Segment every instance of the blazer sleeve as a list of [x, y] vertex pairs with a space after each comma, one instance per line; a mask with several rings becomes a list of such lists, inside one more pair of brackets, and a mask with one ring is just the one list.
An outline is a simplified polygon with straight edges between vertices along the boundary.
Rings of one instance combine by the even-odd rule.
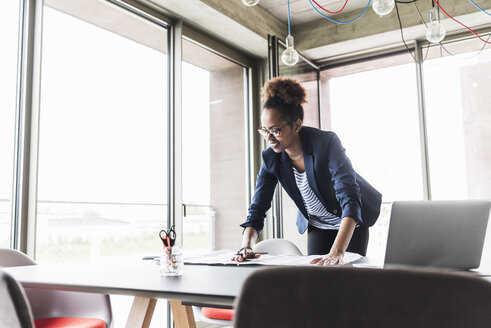
[[340, 205], [342, 210], [341, 218], [348, 217], [355, 219], [357, 223], [361, 223], [362, 219], [361, 214], [361, 199], [360, 188], [356, 180], [356, 174], [348, 157], [346, 156], [345, 151], [338, 136], [334, 133], [332, 137], [330, 138], [328, 146], [328, 166], [331, 175], [336, 198]]
[[248, 215], [246, 220], [243, 224], [239, 225], [244, 228], [248, 227], [252, 227], [260, 234], [264, 226], [264, 220], [266, 213], [270, 208], [275, 188], [277, 184], [277, 177], [269, 172], [264, 161], [264, 153], [263, 155], [263, 163], [257, 177], [256, 186], [253, 199], [248, 211]]

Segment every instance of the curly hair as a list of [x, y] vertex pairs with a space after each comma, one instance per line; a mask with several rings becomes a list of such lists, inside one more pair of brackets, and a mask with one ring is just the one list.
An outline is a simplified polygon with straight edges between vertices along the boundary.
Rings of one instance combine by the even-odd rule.
[[264, 103], [263, 108], [269, 108], [278, 110], [282, 118], [291, 123], [295, 122], [298, 119], [303, 120], [304, 113], [302, 105], [307, 102], [307, 96], [306, 91], [302, 85], [297, 80], [287, 77], [277, 77], [265, 83], [262, 89], [262, 99]]

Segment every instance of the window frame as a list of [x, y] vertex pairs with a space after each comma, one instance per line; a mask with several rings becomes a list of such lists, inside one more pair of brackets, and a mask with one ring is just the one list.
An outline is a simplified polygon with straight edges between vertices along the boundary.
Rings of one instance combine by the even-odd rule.
[[[181, 107], [182, 103], [181, 86], [182, 81], [181, 62], [182, 39], [197, 43], [205, 48], [245, 68], [245, 107], [247, 175], [247, 205], [251, 201], [254, 185], [252, 177], [259, 171], [258, 156], [254, 155], [255, 145], [259, 139], [253, 132], [258, 125], [259, 87], [262, 83], [261, 74], [261, 60], [245, 53], [201, 31], [197, 30], [181, 20], [168, 17], [164, 11], [152, 6], [118, 0], [107, 0], [112, 4], [123, 10], [159, 25], [167, 29], [168, 69], [168, 103], [166, 108], [168, 115], [168, 161], [167, 166], [168, 182], [168, 225], [176, 224], [177, 232], [182, 234], [180, 223], [182, 212], [181, 191], [182, 187], [181, 170]], [[36, 233], [37, 185], [40, 91], [41, 59], [43, 13], [44, 0], [28, 0], [21, 2], [20, 17], [19, 44], [16, 105], [14, 177], [12, 196], [12, 229], [11, 248], [20, 250], [31, 256], [35, 255]]]

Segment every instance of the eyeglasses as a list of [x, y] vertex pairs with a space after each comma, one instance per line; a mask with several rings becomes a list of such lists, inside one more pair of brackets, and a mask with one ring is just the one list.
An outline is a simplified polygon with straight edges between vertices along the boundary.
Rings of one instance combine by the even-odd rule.
[[281, 129], [285, 126], [289, 124], [288, 122], [280, 127], [276, 128], [277, 127], [273, 128], [269, 129], [269, 130], [263, 127], [262, 127], [258, 129], [257, 130], [262, 137], [267, 138], [270, 133], [273, 137], [278, 137], [281, 133]]

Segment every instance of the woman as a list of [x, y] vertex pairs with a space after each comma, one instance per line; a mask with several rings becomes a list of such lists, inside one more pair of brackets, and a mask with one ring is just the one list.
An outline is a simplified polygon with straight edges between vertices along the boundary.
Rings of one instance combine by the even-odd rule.
[[354, 171], [337, 135], [333, 132], [302, 126], [303, 118], [303, 105], [306, 101], [306, 92], [299, 82], [290, 78], [280, 77], [267, 82], [263, 88], [263, 97], [264, 105], [261, 117], [262, 126], [258, 131], [269, 143], [270, 147], [262, 152], [263, 163], [257, 178], [255, 193], [246, 222], [240, 225], [244, 228], [242, 246], [233, 260], [240, 261], [255, 256], [251, 249], [264, 225], [264, 219], [271, 203], [275, 187], [278, 181], [296, 204], [299, 210], [297, 225], [299, 232], [304, 233], [308, 228], [308, 255], [324, 255], [311, 261], [320, 265], [338, 265], [343, 263], [344, 252], [348, 251], [366, 255], [369, 234], [368, 227], [374, 224], [380, 213], [381, 194]]

